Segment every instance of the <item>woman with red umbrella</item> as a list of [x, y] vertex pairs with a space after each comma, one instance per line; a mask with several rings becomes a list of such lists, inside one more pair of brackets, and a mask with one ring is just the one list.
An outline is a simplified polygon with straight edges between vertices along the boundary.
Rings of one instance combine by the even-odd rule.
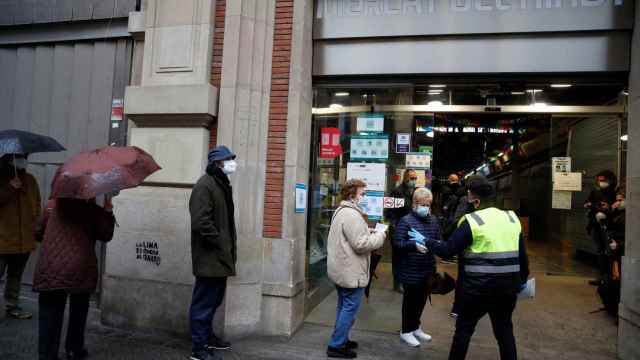
[[68, 329], [65, 344], [67, 359], [82, 359], [88, 356], [84, 340], [84, 335], [91, 294], [95, 291], [98, 278], [98, 267], [95, 245], [96, 241], [108, 242], [113, 238], [115, 222], [111, 200], [120, 190], [137, 186], [149, 175], [160, 169], [149, 155], [140, 149], [132, 147], [115, 148], [107, 147], [77, 155], [64, 164], [57, 172], [52, 185], [52, 199], [48, 202], [38, 236], [43, 241], [34, 279], [34, 291], [39, 292], [39, 360], [57, 360], [66, 303], [70, 298], [70, 309]]

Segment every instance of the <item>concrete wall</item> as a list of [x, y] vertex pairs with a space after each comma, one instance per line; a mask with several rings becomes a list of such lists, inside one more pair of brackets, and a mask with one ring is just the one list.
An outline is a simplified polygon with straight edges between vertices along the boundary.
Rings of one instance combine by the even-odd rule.
[[629, 136], [627, 164], [627, 200], [626, 247], [622, 265], [622, 296], [620, 308], [620, 314], [618, 348], [618, 355], [620, 359], [640, 359], [640, 348], [637, 343], [640, 338], [640, 224], [637, 220], [640, 216], [640, 25], [640, 6], [636, 5], [636, 26], [633, 35], [630, 82], [628, 132]]

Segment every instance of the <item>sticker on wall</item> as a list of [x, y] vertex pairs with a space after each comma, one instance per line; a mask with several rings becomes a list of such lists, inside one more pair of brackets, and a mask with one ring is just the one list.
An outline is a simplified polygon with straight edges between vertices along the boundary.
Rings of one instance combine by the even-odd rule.
[[295, 212], [298, 213], [304, 213], [306, 209], [306, 205], [307, 195], [306, 185], [299, 183], [295, 185]]
[[351, 137], [351, 145], [350, 156], [351, 160], [384, 160], [388, 159], [389, 140], [387, 135], [377, 135], [371, 136], [355, 135]]
[[342, 148], [340, 142], [340, 132], [339, 128], [321, 128], [320, 151], [320, 158], [328, 159], [332, 159], [337, 157], [342, 154]]
[[346, 180], [355, 179], [363, 180], [367, 185], [367, 190], [372, 191], [385, 191], [386, 187], [386, 164], [382, 163], [357, 163], [349, 162], [347, 165], [347, 173]]
[[410, 151], [411, 138], [411, 134], [409, 133], [399, 133], [397, 134], [396, 143], [396, 153], [409, 153]]
[[370, 113], [372, 114], [363, 114], [358, 116], [357, 121], [357, 132], [384, 132], [384, 114]]

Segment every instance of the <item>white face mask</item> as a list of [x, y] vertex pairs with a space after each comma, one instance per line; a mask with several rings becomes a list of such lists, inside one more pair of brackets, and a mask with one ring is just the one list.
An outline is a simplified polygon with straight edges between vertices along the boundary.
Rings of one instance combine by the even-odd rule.
[[229, 175], [234, 173], [237, 169], [237, 162], [234, 160], [228, 160], [223, 162], [223, 167], [222, 169], [225, 174]]
[[12, 159], [11, 161], [14, 166], [19, 169], [26, 169], [28, 165], [28, 163], [27, 159], [23, 158], [14, 158], [16, 159]]
[[599, 185], [601, 189], [605, 189], [609, 187], [610, 186], [609, 182], [600, 182]]

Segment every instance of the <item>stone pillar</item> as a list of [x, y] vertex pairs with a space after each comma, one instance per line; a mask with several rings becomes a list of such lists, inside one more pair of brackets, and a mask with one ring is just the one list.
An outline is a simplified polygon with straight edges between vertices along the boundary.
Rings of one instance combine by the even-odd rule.
[[627, 157], [627, 179], [626, 244], [625, 255], [622, 262], [622, 293], [620, 309], [618, 348], [618, 355], [620, 359], [628, 360], [640, 358], [640, 348], [637, 343], [640, 338], [640, 224], [637, 220], [640, 216], [640, 25], [640, 6], [636, 6], [635, 27], [632, 42], [631, 74], [629, 80], [630, 92], [628, 101], [629, 105], [628, 133], [629, 137]]
[[132, 123], [129, 135], [129, 145], [138, 146], [150, 153], [163, 169], [151, 176], [148, 185], [125, 191], [115, 199], [115, 211], [119, 224], [112, 242], [108, 245], [102, 295], [102, 319], [105, 324], [119, 327], [145, 329], [180, 334], [189, 334], [188, 312], [193, 282], [190, 248], [190, 219], [188, 208], [191, 187], [204, 172], [209, 141], [208, 125], [217, 114], [218, 90], [210, 84], [211, 62], [213, 42], [214, 0], [147, 0], [144, 7], [144, 49], [136, 49], [133, 73], [134, 85], [127, 88], [125, 98], [125, 112]]
[[267, 124], [269, 109], [269, 94], [271, 82], [271, 59], [273, 39], [274, 0], [226, 0], [225, 34], [223, 53], [217, 144], [229, 146], [237, 155], [238, 171], [231, 177], [236, 207], [236, 220], [238, 236], [238, 253], [237, 276], [229, 278], [226, 301], [224, 306], [226, 335], [232, 338], [260, 332], [263, 262], [263, 241], [262, 237], [264, 188], [266, 166], [265, 162], [267, 150]]

